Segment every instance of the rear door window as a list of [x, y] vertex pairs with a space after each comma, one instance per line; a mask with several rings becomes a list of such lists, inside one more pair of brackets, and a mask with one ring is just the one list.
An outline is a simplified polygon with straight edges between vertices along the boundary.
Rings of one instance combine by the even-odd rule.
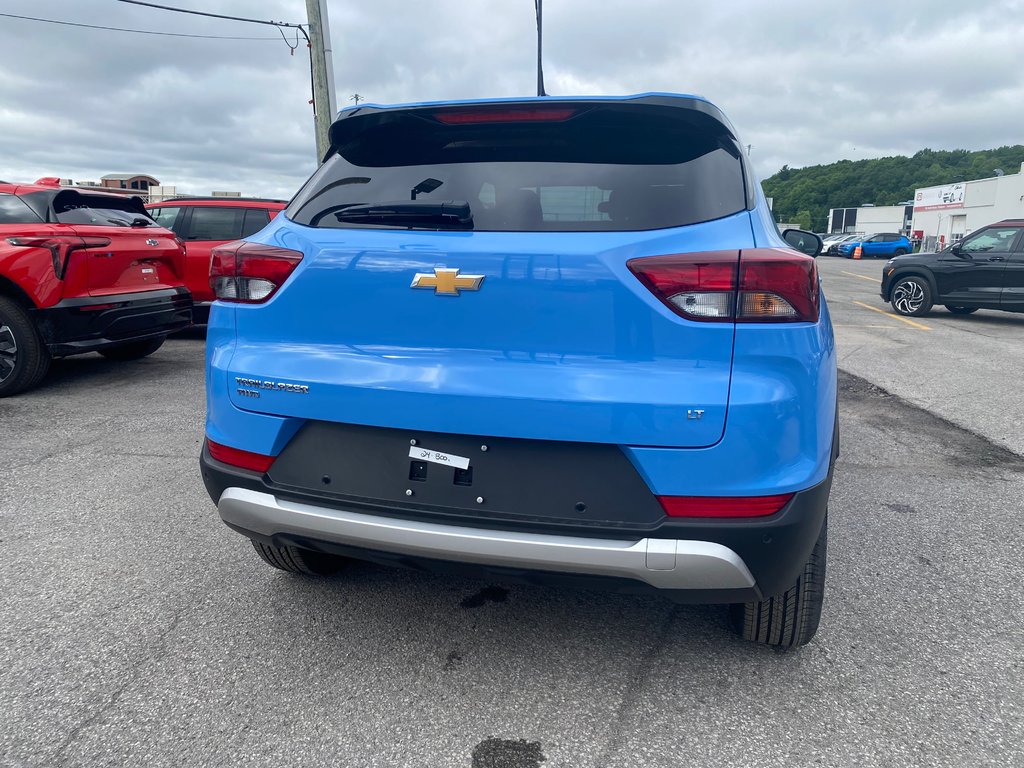
[[246, 209], [245, 211], [242, 229], [239, 237], [243, 239], [249, 237], [259, 231], [269, 223], [270, 219], [268, 212], [262, 209]]
[[[422, 203], [469, 202], [474, 231], [628, 231], [674, 227], [726, 217], [747, 208], [745, 173], [740, 148], [720, 123], [684, 109], [588, 105], [564, 110], [570, 117], [548, 121], [448, 122], [443, 114], [419, 110], [386, 115], [386, 119], [350, 118], [335, 126], [335, 152], [302, 189], [288, 207], [286, 215], [297, 223], [315, 227], [404, 228], [392, 225], [339, 220], [339, 212], [350, 206], [415, 201]], [[417, 226], [436, 229], [437, 222]]]
[[178, 234], [177, 221], [182, 208], [178, 207], [165, 206], [167, 207], [161, 207], [149, 209], [149, 215], [158, 225], [171, 230]]
[[242, 238], [243, 221], [245, 213], [245, 208], [232, 207], [196, 206], [192, 208], [191, 220], [187, 236], [187, 240], [204, 240], [227, 241]]
[[19, 198], [14, 195], [4, 193], [0, 195], [0, 224], [24, 224], [28, 223], [39, 224], [41, 220], [30, 207]]

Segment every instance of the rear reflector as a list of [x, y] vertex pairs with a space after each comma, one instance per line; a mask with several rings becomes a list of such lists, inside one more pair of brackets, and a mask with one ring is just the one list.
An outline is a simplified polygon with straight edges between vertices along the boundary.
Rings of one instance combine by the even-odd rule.
[[274, 462], [275, 457], [246, 451], [222, 445], [211, 440], [207, 439], [206, 443], [211, 457], [220, 462], [233, 466], [262, 473], [266, 472]]
[[505, 108], [496, 109], [450, 110], [435, 112], [434, 116], [439, 122], [450, 125], [467, 124], [521, 122], [557, 122], [566, 120], [576, 114], [577, 110], [565, 108]]
[[700, 517], [723, 518], [760, 517], [774, 514], [783, 508], [795, 494], [789, 493], [780, 495], [749, 497], [701, 497], [679, 496], [661, 496], [657, 497], [666, 514], [671, 517]]
[[212, 249], [210, 270], [210, 284], [218, 300], [237, 303], [261, 303], [267, 301], [281, 286], [302, 260], [303, 256], [301, 252], [269, 245], [240, 241], [234, 241]]
[[675, 313], [688, 319], [706, 322], [816, 322], [819, 315], [819, 297], [818, 278], [814, 258], [785, 249], [747, 249], [742, 251], [718, 251], [637, 258], [626, 263], [629, 269], [656, 297]]

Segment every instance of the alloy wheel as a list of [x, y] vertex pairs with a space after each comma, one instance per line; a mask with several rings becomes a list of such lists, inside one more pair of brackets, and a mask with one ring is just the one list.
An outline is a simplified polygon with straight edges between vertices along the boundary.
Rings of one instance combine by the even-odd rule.
[[12, 331], [8, 325], [0, 325], [0, 383], [13, 374], [17, 364], [17, 353], [18, 351], [17, 342]]
[[908, 280], [896, 286], [893, 292], [892, 300], [894, 305], [901, 313], [912, 314], [919, 310], [924, 302], [925, 296], [922, 286], [915, 281]]

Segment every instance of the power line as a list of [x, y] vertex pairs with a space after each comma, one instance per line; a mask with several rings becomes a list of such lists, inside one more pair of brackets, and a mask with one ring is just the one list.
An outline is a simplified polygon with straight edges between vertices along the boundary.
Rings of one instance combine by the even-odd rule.
[[266, 37], [249, 37], [227, 36], [193, 34], [162, 32], [95, 25], [50, 19], [23, 16], [5, 13], [0, 13], [0, 17], [5, 17], [61, 25], [94, 29], [142, 34], [191, 38], [235, 40], [275, 40], [278, 38]]
[[228, 20], [282, 27], [289, 27], [302, 29], [303, 25], [269, 20], [264, 20], [218, 14], [208, 12], [158, 4], [141, 0], [115, 0], [119, 2], [163, 10]]

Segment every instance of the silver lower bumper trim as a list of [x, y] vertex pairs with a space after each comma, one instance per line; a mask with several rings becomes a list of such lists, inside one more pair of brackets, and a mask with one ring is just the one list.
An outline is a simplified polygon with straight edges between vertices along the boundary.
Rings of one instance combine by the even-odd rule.
[[522, 533], [402, 520], [282, 500], [270, 494], [234, 487], [224, 490], [217, 507], [225, 523], [265, 536], [285, 534], [379, 551], [478, 564], [635, 579], [661, 589], [744, 589], [754, 587], [754, 580], [742, 559], [731, 549], [712, 542], [670, 539], [613, 540], [533, 533]]

